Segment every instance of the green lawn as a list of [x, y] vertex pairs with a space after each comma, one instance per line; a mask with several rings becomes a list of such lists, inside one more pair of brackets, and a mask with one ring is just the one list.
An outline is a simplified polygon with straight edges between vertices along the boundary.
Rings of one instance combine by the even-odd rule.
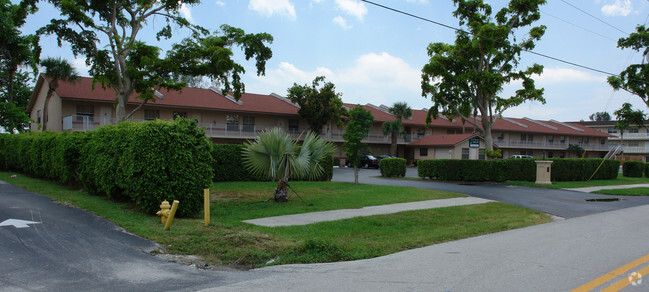
[[99, 196], [92, 196], [74, 188], [64, 187], [48, 181], [33, 179], [19, 174], [17, 178], [9, 178], [12, 173], [0, 172], [0, 179], [38, 193], [46, 195], [61, 203], [74, 205], [106, 218], [134, 233], [160, 243], [169, 253], [198, 255], [207, 263], [233, 266], [239, 268], [260, 267], [270, 262], [277, 264], [326, 262], [369, 258], [432, 244], [548, 222], [550, 218], [542, 213], [502, 203], [492, 203], [396, 213], [299, 226], [270, 228], [241, 223], [243, 219], [346, 208], [359, 208], [364, 206], [456, 197], [460, 194], [411, 188], [363, 185], [358, 186], [348, 183], [318, 182], [292, 182], [292, 186], [304, 201], [295, 196], [287, 203], [281, 204], [266, 200], [272, 195], [274, 183], [258, 182], [214, 183], [212, 188], [211, 225], [204, 227], [202, 218], [176, 218], [170, 231], [163, 232], [159, 217], [141, 214], [132, 204], [111, 201]]
[[617, 185], [640, 184], [645, 184], [649, 183], [649, 178], [644, 177], [638, 178], [629, 177], [625, 177], [621, 174], [619, 174], [616, 180], [602, 180], [580, 181], [556, 182], [552, 181], [552, 185], [538, 185], [533, 182], [523, 181], [508, 181], [504, 184], [520, 186], [541, 187], [561, 189], [564, 188], [579, 188], [583, 187], [604, 186]]
[[621, 189], [617, 189], [601, 190], [593, 192], [594, 193], [613, 195], [626, 196], [649, 196], [649, 188], [645, 187], [635, 187], [637, 188]]

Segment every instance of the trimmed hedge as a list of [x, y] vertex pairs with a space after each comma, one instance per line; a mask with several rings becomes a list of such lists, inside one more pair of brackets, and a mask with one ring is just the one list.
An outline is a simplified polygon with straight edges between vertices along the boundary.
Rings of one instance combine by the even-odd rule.
[[406, 159], [400, 158], [385, 158], [380, 161], [379, 166], [381, 176], [386, 177], [404, 177], [406, 173]]
[[[418, 175], [423, 178], [434, 178], [451, 181], [493, 181], [500, 182], [508, 180], [517, 181], [536, 181], [536, 164], [533, 159], [510, 159], [486, 161], [482, 160], [455, 160], [439, 159], [418, 160]], [[616, 179], [620, 162], [616, 160], [590, 159], [550, 159], [553, 161], [552, 168], [552, 181], [579, 181], [588, 180], [593, 173], [598, 170], [593, 179]]]
[[205, 136], [204, 130], [193, 120], [177, 119], [173, 121], [158, 121], [142, 123], [124, 122], [114, 126], [106, 126], [88, 133], [88, 142], [82, 147], [81, 180], [90, 193], [104, 193], [111, 197], [121, 199], [132, 199], [146, 214], [154, 214], [163, 200], [171, 201], [180, 200], [177, 216], [191, 216], [197, 214], [202, 208], [202, 200], [203, 189], [210, 186], [213, 175], [211, 167], [210, 143]]
[[154, 214], [163, 200], [180, 200], [177, 216], [189, 216], [197, 214], [202, 208], [202, 200], [203, 189], [209, 187], [213, 176], [211, 166], [210, 143], [207, 139], [203, 130], [192, 120], [178, 119], [170, 122], [159, 121], [142, 123], [125, 122], [114, 126], [108, 126], [86, 133], [31, 133], [15, 135], [7, 134], [0, 135], [0, 167], [4, 170], [20, 171], [31, 176], [52, 179], [65, 184], [73, 185], [80, 182], [90, 194], [105, 194], [112, 198], [133, 200], [146, 214]]
[[[211, 165], [214, 172], [213, 182], [228, 181], [263, 181], [263, 178], [256, 177], [249, 172], [243, 164], [242, 157], [242, 150], [246, 146], [242, 144], [214, 144], [211, 151], [213, 159]], [[326, 171], [318, 178], [312, 179], [312, 181], [330, 181], [333, 176], [333, 170], [334, 160], [333, 156], [329, 156], [320, 164]]]
[[645, 164], [644, 162], [636, 161], [626, 161], [623, 165], [623, 176], [628, 177], [642, 177], [643, 173], [645, 169]]

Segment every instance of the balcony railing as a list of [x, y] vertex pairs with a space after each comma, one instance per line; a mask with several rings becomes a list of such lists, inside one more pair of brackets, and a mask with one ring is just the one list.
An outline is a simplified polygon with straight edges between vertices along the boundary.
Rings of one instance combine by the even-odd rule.
[[607, 151], [611, 149], [614, 145], [605, 144], [597, 143], [571, 143], [556, 141], [551, 142], [549, 141], [543, 141], [535, 142], [537, 141], [504, 140], [500, 140], [496, 139], [494, 142], [498, 147], [503, 148], [511, 148], [534, 149], [564, 150], [568, 150], [569, 144], [575, 144], [581, 147], [586, 150], [595, 151]]
[[622, 137], [620, 133], [608, 133], [615, 136], [616, 137], [611, 137], [608, 139], [614, 141], [623, 140], [642, 140], [644, 139], [649, 140], [649, 133], [624, 133]]

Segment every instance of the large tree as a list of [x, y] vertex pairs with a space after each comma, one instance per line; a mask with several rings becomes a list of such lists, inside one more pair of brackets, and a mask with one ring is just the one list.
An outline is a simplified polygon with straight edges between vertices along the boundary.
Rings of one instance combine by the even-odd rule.
[[409, 119], [412, 115], [412, 110], [406, 102], [396, 102], [393, 106], [389, 108], [388, 112], [394, 116], [395, 116], [395, 120], [391, 121], [387, 121], [382, 124], [382, 127], [384, 135], [391, 135], [391, 140], [390, 155], [397, 157], [397, 140], [399, 135], [403, 135], [404, 137], [408, 134], [404, 132], [403, 123], [403, 119]]
[[288, 202], [288, 179], [298, 179], [302, 178], [311, 179], [321, 176], [325, 170], [322, 166], [324, 159], [332, 155], [335, 150], [335, 146], [312, 132], [308, 132], [301, 144], [279, 128], [274, 128], [258, 135], [257, 140], [247, 142], [242, 155], [244, 164], [254, 175], [272, 180], [278, 184], [274, 194], [274, 200], [278, 202]]
[[[161, 0], [119, 1], [49, 0], [60, 10], [61, 18], [51, 20], [50, 24], [41, 29], [40, 33], [57, 34], [60, 47], [63, 41], [70, 43], [73, 54], [85, 56], [94, 81], [113, 89], [116, 94], [116, 115], [118, 119], [123, 120], [129, 117], [147, 102], [155, 100], [157, 90], [180, 90], [187, 84], [172, 77], [172, 73], [189, 76], [206, 76], [221, 83], [225, 92], [234, 91], [234, 98], [238, 98], [245, 89], [240, 79], [245, 72], [243, 66], [233, 61], [232, 47], [241, 47], [247, 60], [255, 57], [258, 76], [265, 73], [265, 63], [273, 54], [266, 44], [272, 42], [272, 36], [266, 33], [254, 34], [246, 34], [243, 30], [226, 25], [222, 25], [219, 31], [212, 33], [201, 27], [190, 23], [180, 15], [179, 11], [183, 5], [197, 5], [200, 0]], [[160, 48], [146, 44], [140, 38], [145, 25], [154, 19], [167, 22], [156, 34], [157, 39], [170, 39], [175, 30], [172, 26], [189, 29], [193, 35], [174, 45], [164, 58], [160, 56]], [[128, 114], [126, 111], [127, 102], [132, 95], [141, 101], [140, 105]]]
[[636, 32], [631, 34], [627, 37], [618, 39], [618, 47], [622, 49], [627, 49], [629, 48], [638, 52], [642, 52], [643, 56], [642, 61], [638, 64], [629, 65], [626, 69], [617, 76], [612, 76], [608, 77], [608, 83], [616, 90], [624, 90], [641, 98], [648, 107], [649, 105], [649, 61], [649, 30], [643, 25], [636, 26]]
[[8, 0], [0, 0], [0, 124], [7, 132], [24, 131], [30, 119], [25, 110], [30, 96], [28, 93], [31, 89], [28, 75], [20, 67], [31, 67], [32, 71], [36, 74], [40, 51], [37, 35], [23, 35], [20, 30], [29, 15], [36, 11], [36, 0], [24, 0], [15, 5]]
[[[546, 0], [513, 0], [492, 17], [492, 7], [481, 0], [453, 0], [457, 8], [453, 14], [464, 29], [457, 32], [455, 44], [431, 43], [428, 47], [429, 63], [422, 68], [422, 96], [430, 96], [434, 104], [429, 111], [427, 121], [432, 117], [437, 118], [440, 113], [449, 118], [461, 117], [465, 121], [476, 127], [485, 140], [487, 150], [493, 150], [493, 141], [491, 130], [496, 121], [506, 109], [517, 106], [526, 101], [538, 101], [544, 103], [543, 89], [536, 89], [532, 74], [542, 74], [543, 66], [535, 64], [523, 70], [516, 70], [521, 58], [520, 53], [525, 50], [532, 50], [545, 32], [545, 26], [529, 27], [540, 18], [540, 7]], [[520, 80], [523, 86], [510, 97], [501, 97], [504, 85]], [[524, 28], [527, 36], [519, 42], [516, 32]]]
[[640, 128], [644, 127], [644, 122], [646, 119], [646, 114], [641, 110], [633, 110], [631, 103], [624, 103], [621, 108], [615, 111], [616, 120], [615, 128], [620, 129], [620, 137], [621, 139], [620, 144], [624, 144], [624, 131], [630, 129], [632, 125], [634, 125]]
[[322, 131], [323, 126], [331, 122], [337, 125], [339, 128], [342, 127], [342, 117], [347, 113], [340, 98], [341, 94], [335, 92], [335, 85], [330, 82], [325, 82], [325, 76], [318, 76], [313, 81], [311, 85], [299, 85], [294, 83], [292, 87], [288, 89], [288, 98], [293, 102], [300, 106], [298, 111], [298, 115], [309, 123], [311, 131], [318, 134]]
[[50, 58], [52, 57], [44, 59], [41, 63], [45, 70], [45, 75], [49, 80], [49, 87], [43, 107], [43, 113], [42, 130], [46, 132], [49, 113], [48, 109], [50, 100], [54, 91], [58, 88], [60, 82], [74, 82], [78, 80], [79, 76], [76, 71], [68, 61], [61, 58]]
[[362, 141], [368, 134], [373, 122], [374, 118], [370, 112], [364, 109], [359, 105], [349, 111], [349, 119], [345, 127], [345, 133], [342, 135], [345, 141], [343, 144], [343, 149], [351, 166], [354, 168], [354, 181], [355, 185], [358, 185], [358, 174], [360, 166], [360, 162], [362, 155], [362, 151], [366, 149], [366, 144], [362, 142]]

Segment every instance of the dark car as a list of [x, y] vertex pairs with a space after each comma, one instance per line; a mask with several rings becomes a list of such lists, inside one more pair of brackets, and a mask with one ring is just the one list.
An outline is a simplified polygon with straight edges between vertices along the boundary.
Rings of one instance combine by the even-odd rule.
[[368, 168], [372, 167], [373, 168], [379, 168], [379, 159], [371, 155], [364, 155], [361, 159], [361, 167]]
[[377, 155], [376, 157], [379, 161], [379, 163], [382, 159], [387, 158], [396, 158], [395, 156], [387, 155]]

